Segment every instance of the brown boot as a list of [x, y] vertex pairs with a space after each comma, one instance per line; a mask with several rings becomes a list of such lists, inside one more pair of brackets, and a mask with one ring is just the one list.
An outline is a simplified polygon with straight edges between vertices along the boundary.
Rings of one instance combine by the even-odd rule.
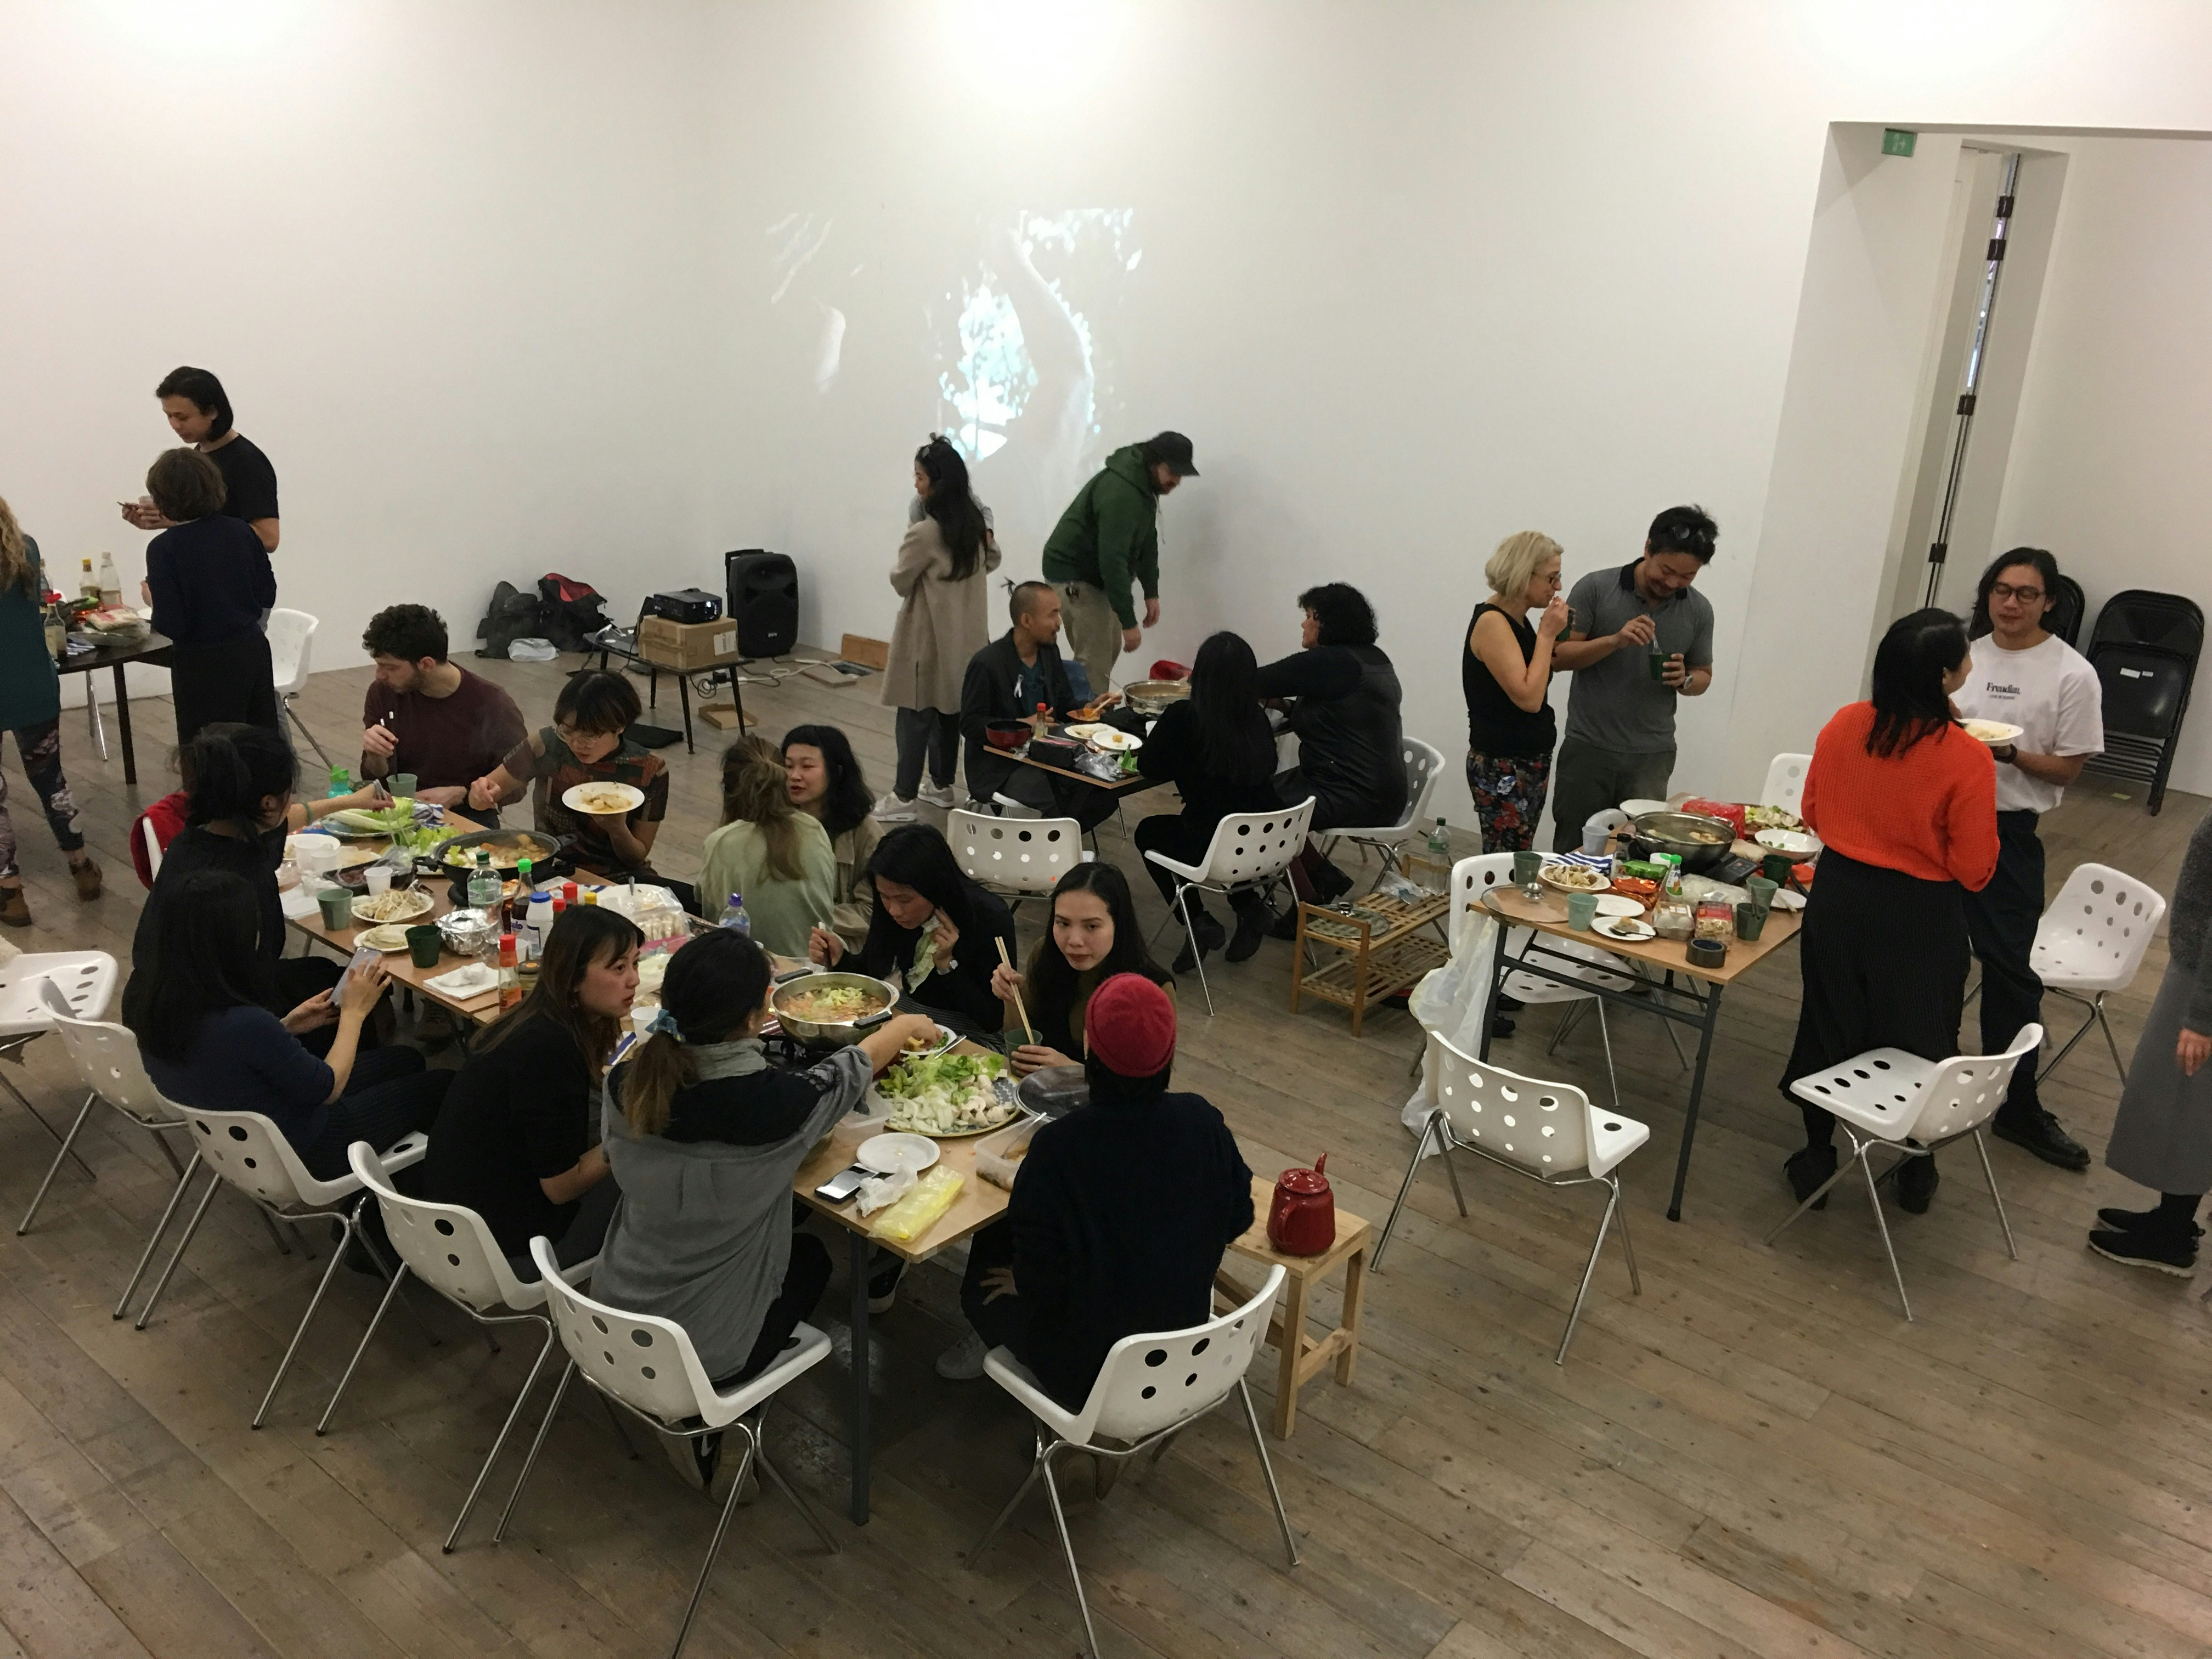
[[23, 889], [20, 885], [0, 889], [0, 924], [14, 927], [31, 926], [32, 919]]
[[100, 866], [88, 857], [82, 861], [70, 866], [70, 871], [80, 901], [88, 901], [100, 896], [103, 890], [103, 875]]

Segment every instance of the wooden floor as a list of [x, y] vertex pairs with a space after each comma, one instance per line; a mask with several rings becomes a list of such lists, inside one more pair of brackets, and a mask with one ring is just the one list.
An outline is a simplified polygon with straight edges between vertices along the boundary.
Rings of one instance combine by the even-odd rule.
[[[1567, 1366], [1550, 1363], [1596, 1206], [1471, 1168], [1465, 1221], [1431, 1164], [1369, 1304], [1358, 1386], [1310, 1385], [1294, 1439], [1273, 1450], [1305, 1561], [1285, 1571], [1242, 1426], [1218, 1415], [1103, 1504], [1076, 1499], [1070, 1517], [1109, 1652], [1170, 1656], [2203, 1656], [2212, 1640], [2212, 1336], [2191, 1286], [2095, 1259], [2082, 1244], [2094, 1207], [2142, 1196], [2101, 1167], [2072, 1176], [1993, 1146], [2023, 1259], [2009, 1261], [1969, 1159], [1954, 1156], [1929, 1215], [1892, 1217], [1919, 1321], [1899, 1319], [1864, 1200], [1849, 1193], [1765, 1250], [1758, 1241], [1790, 1206], [1779, 1166], [1798, 1129], [1774, 1087], [1796, 1016], [1796, 968], [1786, 953], [1729, 996], [1682, 1224], [1662, 1218], [1686, 1081], [1651, 1020], [1615, 1021], [1626, 1089], [1655, 1137], [1624, 1172], [1645, 1290], [1635, 1299], [1609, 1253]], [[487, 1515], [451, 1557], [437, 1547], [529, 1361], [513, 1344], [495, 1358], [447, 1309], [429, 1315], [443, 1344], [388, 1323], [328, 1438], [311, 1426], [373, 1304], [373, 1282], [346, 1273], [266, 1431], [246, 1426], [317, 1270], [277, 1253], [242, 1204], [222, 1202], [155, 1322], [142, 1334], [107, 1315], [169, 1185], [144, 1137], [103, 1114], [82, 1143], [99, 1180], [65, 1169], [28, 1237], [11, 1231], [53, 1151], [43, 1131], [0, 1103], [0, 1656], [656, 1655], [665, 1650], [713, 1519], [653, 1451], [628, 1462], [599, 1413], [565, 1413], [507, 1544], [490, 1546]], [[876, 1324], [876, 1516], [865, 1530], [843, 1521], [842, 1286], [818, 1316], [842, 1346], [770, 1420], [786, 1464], [846, 1543], [830, 1558], [777, 1497], [739, 1514], [692, 1642], [697, 1655], [1052, 1656], [1075, 1650], [1080, 1627], [1041, 1503], [971, 1574], [963, 1555], [1026, 1468], [1026, 1424], [990, 1383], [945, 1384], [930, 1363], [956, 1334], [955, 1279], [933, 1265]], [[1381, 1221], [1410, 1150], [1398, 1122], [1414, 1034], [1403, 1014], [1381, 1015], [1355, 1042], [1339, 1010], [1286, 1013], [1287, 945], [1214, 975], [1215, 1018], [1188, 1018], [1176, 1080], [1217, 1102], [1261, 1173], [1327, 1153], [1340, 1202]], [[67, 716], [64, 758], [111, 890], [82, 906], [9, 757], [36, 927], [13, 944], [127, 951], [139, 898], [123, 842], [135, 805], [167, 789], [167, 704], [138, 707], [142, 785], [90, 757], [81, 713]], [[2155, 820], [2092, 782], [2048, 821], [2053, 888], [2083, 856], [2170, 886], [2203, 800], [2175, 796]], [[833, 690], [797, 679], [747, 692], [769, 736], [804, 720], [844, 724], [879, 788], [888, 778], [890, 720], [869, 685]], [[2101, 1152], [2117, 1094], [2109, 1057], [2092, 1038], [2045, 1091], [2081, 1140]], [[676, 768], [661, 867], [687, 876], [715, 805], [714, 741]], [[1554, 1014], [1530, 1014], [1503, 1063], [1602, 1086], [1594, 1030], [1544, 1057]], [[342, 757], [356, 729], [366, 666], [317, 675], [301, 709]], [[35, 1043], [15, 1078], [57, 1117], [76, 1103], [57, 1044]], [[566, 665], [489, 665], [537, 720]], [[2161, 942], [2114, 1016], [2125, 1048], [2165, 963]], [[1125, 836], [1109, 825], [1105, 850], [1133, 871]]]

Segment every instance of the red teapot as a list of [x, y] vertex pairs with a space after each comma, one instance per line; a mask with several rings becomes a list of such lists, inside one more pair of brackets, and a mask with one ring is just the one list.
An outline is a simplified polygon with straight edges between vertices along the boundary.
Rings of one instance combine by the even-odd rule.
[[1313, 1169], [1286, 1169], [1279, 1177], [1267, 1218], [1267, 1237], [1272, 1248], [1284, 1255], [1301, 1256], [1322, 1255], [1333, 1247], [1335, 1237], [1335, 1214], [1332, 1191], [1325, 1176], [1326, 1154], [1322, 1154]]

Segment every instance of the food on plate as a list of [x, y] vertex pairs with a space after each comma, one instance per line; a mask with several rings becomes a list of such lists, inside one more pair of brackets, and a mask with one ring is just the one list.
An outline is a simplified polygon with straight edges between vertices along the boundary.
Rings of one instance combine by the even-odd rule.
[[1006, 1073], [1006, 1060], [1000, 1054], [948, 1054], [908, 1058], [896, 1062], [876, 1085], [877, 1091], [892, 1108], [889, 1127], [933, 1135], [959, 1135], [1001, 1126], [1019, 1114], [1017, 1103], [1000, 1099], [994, 1083]]
[[1111, 752], [1124, 752], [1132, 751], [1142, 746], [1142, 739], [1130, 733], [1109, 726], [1100, 729], [1089, 737], [1089, 740], [1096, 748]]
[[473, 868], [478, 851], [489, 852], [495, 866], [512, 866], [526, 856], [535, 861], [551, 857], [556, 849], [552, 843], [526, 834], [495, 836], [465, 846], [457, 842], [447, 845], [441, 859], [446, 866], [459, 868]]
[[848, 984], [822, 988], [790, 990], [778, 998], [779, 1011], [803, 1021], [828, 1024], [849, 1023], [866, 1018], [890, 1006], [888, 995], [881, 991], [874, 993]]
[[433, 908], [433, 902], [427, 893], [409, 890], [390, 891], [379, 895], [366, 895], [353, 901], [352, 909], [356, 919], [375, 923], [398, 922], [424, 914]]
[[380, 809], [350, 808], [330, 814], [323, 820], [324, 824], [343, 833], [356, 835], [391, 835], [412, 827], [414, 802], [411, 797], [397, 798], [391, 807]]
[[1998, 744], [2006, 742], [2018, 736], [2022, 728], [2005, 723], [1980, 719], [1970, 719], [1963, 721], [1963, 728], [1968, 735], [1984, 744]]
[[640, 957], [637, 965], [640, 994], [657, 995], [661, 988], [670, 958], [666, 952], [657, 952]]
[[408, 948], [405, 928], [397, 924], [384, 924], [363, 931], [358, 937], [356, 943], [382, 952], [392, 952]]
[[570, 795], [570, 804], [579, 810], [594, 813], [619, 813], [629, 810], [635, 791], [625, 786], [601, 783], [578, 786]]
[[1744, 807], [1746, 828], [1754, 830], [1776, 829], [1794, 831], [1803, 831], [1805, 826], [1801, 817], [1778, 806], [1757, 805]]
[[1593, 866], [1560, 863], [1543, 866], [1539, 872], [1540, 879], [1553, 886], [1577, 891], [1596, 892], [1605, 890], [1610, 884], [1610, 879], [1606, 873]]
[[1091, 721], [1096, 720], [1101, 712], [1121, 701], [1121, 693], [1115, 691], [1109, 691], [1088, 704], [1072, 711], [1070, 718], [1078, 721]]

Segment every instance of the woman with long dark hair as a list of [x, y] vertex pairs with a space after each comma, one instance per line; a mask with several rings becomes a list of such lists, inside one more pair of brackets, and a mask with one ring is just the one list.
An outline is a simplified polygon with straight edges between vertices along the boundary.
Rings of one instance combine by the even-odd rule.
[[[963, 678], [969, 659], [989, 641], [987, 613], [987, 577], [1000, 566], [1000, 556], [988, 512], [970, 492], [967, 466], [957, 450], [941, 435], [933, 434], [914, 458], [917, 508], [901, 545], [890, 579], [902, 602], [890, 642], [881, 701], [896, 710], [896, 774], [892, 790], [876, 804], [875, 815], [885, 823], [914, 819], [917, 797], [941, 808], [952, 806]], [[925, 758], [932, 787], [921, 786]]]
[[[1183, 801], [1180, 813], [1148, 816], [1138, 823], [1133, 838], [1140, 854], [1154, 851], [1187, 865], [1201, 862], [1221, 818], [1233, 814], [1273, 811], [1279, 805], [1273, 783], [1276, 744], [1261, 699], [1259, 670], [1249, 643], [1234, 632], [1221, 631], [1202, 642], [1193, 664], [1190, 697], [1169, 705], [1136, 754], [1139, 772], [1149, 780], [1176, 786]], [[1203, 954], [1221, 947], [1225, 937], [1221, 922], [1206, 911], [1201, 896], [1194, 890], [1186, 895], [1191, 932], [1175, 964], [1177, 972], [1191, 971]], [[1231, 962], [1243, 961], [1256, 951], [1270, 919], [1262, 895], [1253, 891], [1231, 899], [1238, 926], [1226, 953]], [[1174, 902], [1175, 876], [1147, 858], [1144, 866], [1170, 905]]]
[[1005, 1009], [1006, 1030], [1015, 1039], [1008, 1054], [1014, 1072], [1021, 1077], [1042, 1067], [1079, 1063], [1087, 1048], [1084, 1040], [1087, 1006], [1097, 987], [1116, 974], [1134, 973], [1173, 993], [1174, 979], [1152, 958], [1140, 931], [1128, 882], [1115, 866], [1094, 862], [1078, 864], [1059, 880], [1052, 894], [1050, 926], [1033, 950], [1024, 973], [1004, 964], [994, 970], [991, 985]]
[[[279, 1017], [266, 1006], [269, 982], [252, 892], [239, 875], [202, 868], [170, 883], [155, 927], [160, 960], [189, 968], [155, 975], [127, 1022], [137, 1036], [149, 1078], [165, 1097], [183, 1105], [212, 1110], [258, 1112], [274, 1121], [312, 1175], [328, 1181], [347, 1174], [349, 1145], [364, 1139], [381, 1152], [410, 1133], [432, 1127], [453, 1073], [427, 1071], [420, 1052], [397, 1045], [360, 1054], [362, 1028], [386, 986], [385, 972], [374, 962], [354, 972], [340, 992], [322, 991]], [[300, 1041], [303, 1034], [326, 1028], [333, 1033], [320, 1057]]]
[[754, 938], [772, 953], [794, 957], [806, 954], [811, 932], [833, 921], [836, 901], [836, 861], [825, 826], [793, 804], [783, 758], [774, 745], [755, 735], [734, 741], [725, 752], [722, 766], [722, 823], [702, 842], [698, 901], [705, 915], [718, 916], [732, 894], [742, 895]]
[[[209, 459], [222, 475], [225, 487], [223, 505], [217, 511], [250, 526], [267, 553], [276, 550], [281, 532], [276, 476], [265, 453], [234, 428], [232, 405], [220, 379], [210, 371], [187, 366], [171, 371], [156, 387], [155, 393], [175, 436]], [[121, 505], [125, 520], [143, 530], [164, 530], [179, 522], [168, 516], [154, 495]]]
[[[1832, 1115], [1788, 1095], [1788, 1084], [1875, 1048], [1893, 1047], [1932, 1060], [1956, 1053], [1969, 951], [1964, 896], [1987, 885], [1998, 860], [1994, 763], [1988, 749], [1958, 727], [1949, 700], [1966, 681], [1971, 665], [1966, 630], [1954, 614], [1928, 608], [1895, 622], [1876, 648], [1870, 700], [1841, 708], [1820, 731], [1805, 781], [1801, 814], [1825, 845], [1800, 940], [1802, 1002], [1795, 1042], [1780, 1086], [1804, 1116], [1808, 1145], [1788, 1160], [1784, 1171], [1800, 1202], [1827, 1181], [1838, 1167]], [[1926, 1211], [1937, 1180], [1932, 1157], [1907, 1158], [1895, 1182], [1899, 1203], [1915, 1213]]]
[[266, 550], [249, 526], [221, 512], [227, 486], [213, 463], [195, 450], [179, 448], [160, 454], [147, 475], [147, 486], [169, 527], [147, 546], [147, 588], [153, 608], [153, 627], [173, 641], [167, 653], [179, 741], [189, 742], [203, 726], [214, 721], [243, 721], [281, 731], [269, 647], [261, 619], [275, 602], [277, 586]]
[[[671, 1318], [686, 1328], [708, 1376], [722, 1389], [757, 1374], [773, 1360], [818, 1300], [831, 1273], [828, 1250], [817, 1237], [793, 1233], [791, 1182], [817, 1142], [859, 1102], [875, 1072], [890, 1065], [909, 1038], [933, 1031], [926, 1018], [897, 1016], [805, 1072], [771, 1067], [758, 1037], [769, 1016], [770, 963], [757, 944], [731, 930], [717, 930], [694, 939], [671, 958], [661, 991], [662, 1005], [644, 1036], [608, 1079], [604, 1151], [623, 1195], [594, 1269], [593, 1295], [624, 1310]], [[668, 1443], [671, 1457], [688, 1482], [711, 1485], [719, 1454], [719, 1436]]]
[[868, 923], [865, 895], [868, 862], [882, 833], [871, 814], [872, 798], [848, 738], [840, 727], [824, 725], [801, 725], [787, 733], [781, 748], [787, 784], [793, 804], [820, 822], [830, 837], [836, 867], [836, 896], [830, 927], [849, 948], [856, 948], [865, 938]]
[[538, 1277], [528, 1243], [540, 1234], [553, 1241], [563, 1267], [596, 1255], [620, 1194], [595, 1139], [592, 1109], [600, 1073], [616, 1049], [635, 994], [641, 933], [627, 917], [610, 908], [580, 907], [565, 912], [549, 933], [534, 988], [477, 1040], [447, 1094], [424, 1165], [427, 1197], [477, 1211], [524, 1279]]
[[869, 867], [873, 897], [869, 930], [860, 949], [848, 954], [836, 934], [816, 930], [809, 953], [819, 963], [878, 977], [900, 975], [907, 1006], [920, 1006], [968, 1036], [989, 1036], [1001, 1030], [1004, 1012], [991, 983], [1001, 942], [1010, 957], [1016, 943], [1012, 918], [1002, 901], [964, 876], [943, 836], [928, 826], [910, 824], [889, 832], [879, 843]]

